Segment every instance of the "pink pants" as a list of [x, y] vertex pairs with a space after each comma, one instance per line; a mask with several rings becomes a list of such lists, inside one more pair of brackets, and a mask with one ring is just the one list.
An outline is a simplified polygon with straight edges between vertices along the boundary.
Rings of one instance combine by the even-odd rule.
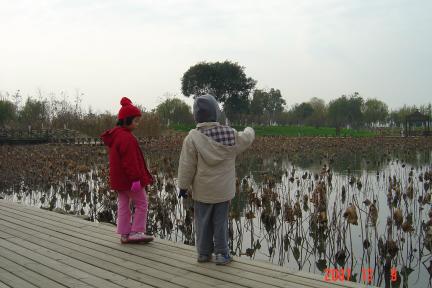
[[[147, 215], [148, 211], [148, 207], [147, 194], [144, 188], [141, 193], [137, 193], [129, 191], [122, 191], [118, 192], [118, 208], [117, 231], [118, 234], [128, 234], [132, 232], [146, 232]], [[132, 200], [135, 206], [132, 222], [131, 224], [131, 219], [130, 200]]]

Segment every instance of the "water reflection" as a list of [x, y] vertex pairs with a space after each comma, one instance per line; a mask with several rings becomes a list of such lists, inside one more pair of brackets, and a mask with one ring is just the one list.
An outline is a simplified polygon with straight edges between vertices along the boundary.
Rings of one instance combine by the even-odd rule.
[[[234, 254], [259, 259], [325, 276], [325, 270], [331, 268], [344, 269], [351, 281], [364, 282], [372, 274], [372, 284], [380, 286], [430, 287], [432, 237], [431, 188], [431, 151], [389, 151], [376, 149], [364, 154], [345, 149], [339, 153], [327, 154], [310, 152], [304, 153], [246, 153], [237, 160], [237, 194], [232, 202], [230, 214], [230, 248]], [[63, 213], [80, 214], [94, 221], [115, 222], [116, 195], [108, 189], [106, 161], [102, 148], [97, 147], [77, 152], [73, 149], [54, 152], [41, 162], [40, 157], [25, 156], [22, 161], [33, 160], [27, 166], [20, 162], [21, 148], [9, 153], [16, 158], [5, 171], [11, 176], [1, 178], [0, 189], [3, 197]], [[150, 203], [148, 229], [159, 237], [194, 245], [193, 213], [191, 200], [179, 201], [177, 197], [176, 179], [178, 160], [178, 152], [147, 153], [149, 165], [156, 176], [156, 183], [149, 192]], [[54, 164], [58, 156], [54, 153], [64, 154], [64, 161]], [[79, 163], [75, 170], [69, 168]], [[77, 163], [70, 163], [73, 156]], [[391, 281], [394, 275], [396, 282]]]
[[[233, 203], [232, 223], [234, 232], [240, 233], [243, 243], [233, 240], [232, 249], [237, 254], [243, 254], [316, 273], [323, 273], [326, 268], [349, 269], [351, 280], [360, 282], [368, 279], [367, 274], [373, 273], [372, 283], [379, 286], [430, 287], [430, 243], [432, 236], [430, 215], [431, 153], [418, 152], [389, 155], [383, 155], [377, 158], [369, 158], [349, 156], [331, 160], [292, 162], [283, 157], [270, 157], [256, 161], [244, 159], [249, 166], [243, 170], [239, 169], [239, 174], [249, 178], [240, 185], [240, 195]], [[351, 162], [351, 167], [338, 170], [333, 167], [347, 163], [348, 159], [359, 159]], [[259, 163], [256, 167], [250, 166], [251, 163]]]

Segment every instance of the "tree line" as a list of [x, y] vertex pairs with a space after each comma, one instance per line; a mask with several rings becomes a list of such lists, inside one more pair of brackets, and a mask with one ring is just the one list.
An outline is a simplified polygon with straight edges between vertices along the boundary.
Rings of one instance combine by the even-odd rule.
[[[357, 92], [341, 96], [327, 103], [322, 99], [315, 97], [307, 101], [287, 107], [287, 103], [279, 89], [255, 89], [257, 81], [246, 75], [243, 67], [236, 63], [226, 61], [224, 62], [202, 62], [192, 66], [184, 73], [181, 82], [182, 94], [186, 97], [195, 97], [207, 93], [212, 93], [221, 104], [223, 108], [222, 122], [228, 119], [231, 125], [301, 125], [319, 127], [324, 126], [340, 128], [345, 127], [357, 128], [390, 127], [400, 127], [404, 122], [406, 116], [418, 110], [423, 114], [431, 116], [432, 112], [431, 104], [416, 106], [406, 106], [390, 111], [387, 104], [377, 99], [365, 99]], [[100, 132], [113, 126], [116, 121], [116, 115], [109, 112], [95, 113], [90, 109], [84, 110], [81, 104], [83, 95], [78, 90], [72, 100], [62, 94], [57, 97], [53, 94], [46, 96], [40, 90], [35, 97], [29, 97], [23, 102], [20, 90], [13, 93], [6, 93], [0, 94], [0, 127], [15, 129], [58, 129], [65, 128], [77, 130], [88, 136], [94, 137], [98, 136]], [[137, 132], [139, 136], [150, 135], [158, 135], [163, 127], [168, 127], [173, 124], [194, 124], [191, 107], [183, 100], [173, 97], [168, 97], [153, 110], [147, 111], [142, 105], [143, 119], [147, 125], [143, 125]]]
[[[76, 130], [89, 137], [98, 137], [102, 131], [114, 127], [118, 116], [108, 111], [101, 113], [96, 113], [90, 108], [84, 110], [81, 105], [82, 99], [82, 95], [78, 93], [71, 99], [63, 94], [58, 97], [53, 94], [45, 96], [39, 91], [38, 97], [29, 97], [22, 103], [22, 96], [19, 90], [12, 94], [6, 93], [0, 94], [0, 128], [4, 129], [23, 130], [27, 131], [44, 129], [48, 130], [65, 129]], [[147, 112], [143, 107], [138, 105], [143, 114], [141, 119], [148, 125], [141, 125], [136, 132], [137, 136], [159, 136], [161, 129], [161, 125], [160, 120], [157, 114], [152, 112]]]
[[[314, 97], [308, 101], [295, 104], [288, 108], [285, 101], [282, 97], [280, 91], [276, 89], [264, 90], [257, 89], [253, 91], [252, 97], [243, 107], [242, 113], [238, 113], [228, 118], [232, 124], [241, 125], [291, 125], [321, 127], [351, 128], [358, 129], [362, 128], [391, 127], [401, 127], [405, 122], [405, 117], [417, 110], [422, 114], [432, 116], [432, 109], [431, 104], [416, 106], [405, 105], [399, 109], [389, 110], [387, 104], [382, 101], [375, 99], [363, 99], [358, 92], [348, 95], [343, 95], [327, 103], [322, 99]], [[156, 110], [163, 126], [168, 126], [171, 124], [194, 124], [193, 117], [191, 109], [185, 102], [178, 98], [170, 98], [159, 104]], [[224, 109], [221, 122], [224, 122], [227, 117], [228, 112]]]
[[[288, 108], [286, 102], [279, 89], [274, 88], [268, 89], [255, 89], [257, 81], [246, 75], [243, 67], [236, 63], [226, 61], [224, 62], [201, 62], [189, 68], [182, 77], [182, 93], [187, 97], [195, 97], [202, 94], [209, 93], [215, 96], [218, 101], [222, 104], [224, 113], [231, 123], [242, 125], [250, 124], [261, 125], [306, 125], [318, 127], [322, 126], [362, 128], [369, 128], [379, 126], [387, 126], [398, 127], [404, 123], [406, 116], [418, 110], [423, 114], [431, 116], [432, 109], [431, 104], [418, 106], [413, 105], [390, 111], [387, 104], [377, 99], [365, 99], [357, 92], [341, 96], [327, 103], [322, 99], [315, 97], [305, 102], [295, 104]], [[184, 107], [184, 103], [177, 102]]]

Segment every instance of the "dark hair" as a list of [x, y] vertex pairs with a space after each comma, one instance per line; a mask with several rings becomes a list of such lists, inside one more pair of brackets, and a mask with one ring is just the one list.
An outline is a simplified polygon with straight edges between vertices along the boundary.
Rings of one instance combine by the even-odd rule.
[[131, 117], [127, 117], [124, 119], [119, 119], [117, 123], [117, 126], [121, 126], [128, 125], [132, 124], [133, 120], [135, 117], [133, 116]]

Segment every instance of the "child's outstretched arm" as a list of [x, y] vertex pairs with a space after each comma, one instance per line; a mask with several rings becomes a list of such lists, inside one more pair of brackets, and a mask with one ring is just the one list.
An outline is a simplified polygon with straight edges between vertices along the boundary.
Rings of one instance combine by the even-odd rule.
[[196, 172], [197, 164], [197, 152], [194, 144], [191, 137], [187, 136], [183, 142], [182, 150], [180, 155], [178, 173], [178, 182], [179, 188], [185, 190], [189, 189], [190, 185], [191, 185]]
[[237, 150], [237, 155], [241, 153], [250, 147], [253, 142], [255, 138], [255, 133], [254, 129], [250, 127], [247, 127], [243, 130], [245, 131], [238, 132], [237, 143], [236, 142]]

